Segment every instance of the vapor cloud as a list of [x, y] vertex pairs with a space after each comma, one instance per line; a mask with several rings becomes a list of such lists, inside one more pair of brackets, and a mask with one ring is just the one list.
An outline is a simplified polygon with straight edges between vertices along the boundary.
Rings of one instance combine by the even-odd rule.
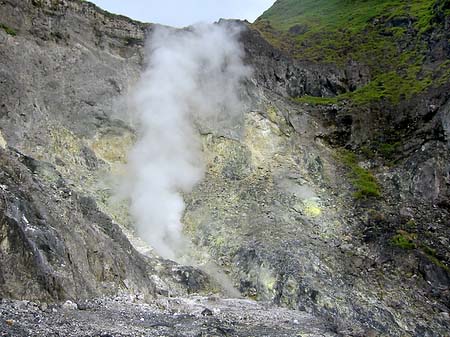
[[129, 154], [127, 170], [128, 174], [126, 193], [131, 202], [131, 212], [140, 236], [146, 241], [163, 257], [177, 260], [183, 245], [182, 226], [181, 221], [185, 206], [182, 194], [190, 191], [204, 176], [204, 167], [200, 137], [195, 125], [200, 122], [233, 118], [243, 112], [238, 90], [240, 82], [249, 75], [249, 70], [242, 62], [243, 52], [238, 40], [239, 29], [229, 24], [199, 24], [184, 30], [176, 30], [168, 28], [157, 28], [153, 33], [147, 47], [149, 56], [148, 65], [132, 97], [138, 129], [138, 140]]

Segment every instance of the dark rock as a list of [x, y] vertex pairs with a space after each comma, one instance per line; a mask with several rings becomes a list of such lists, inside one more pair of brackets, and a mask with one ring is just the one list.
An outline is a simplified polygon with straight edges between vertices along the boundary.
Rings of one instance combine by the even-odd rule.
[[420, 273], [424, 276], [424, 279], [429, 282], [435, 287], [445, 290], [450, 289], [450, 275], [448, 271], [442, 265], [438, 265], [439, 261], [436, 257], [430, 257], [425, 254], [420, 255], [419, 269]]
[[[154, 285], [148, 280], [148, 273], [152, 271], [144, 258], [138, 254], [118, 228], [106, 215], [102, 214], [88, 198], [61, 200], [58, 205], [53, 202], [53, 194], [47, 184], [31, 173], [16, 157], [17, 153], [9, 153], [0, 149], [0, 183], [8, 187], [8, 191], [1, 191], [1, 212], [3, 220], [0, 227], [0, 239], [1, 243], [0, 256], [0, 292], [6, 296], [16, 298], [46, 300], [80, 299], [105, 294], [112, 294], [124, 288], [122, 283], [126, 280], [128, 290], [138, 291], [151, 296], [154, 292]], [[46, 209], [44, 216], [38, 215], [38, 210], [44, 204]], [[41, 167], [37, 160], [33, 160], [33, 167]], [[30, 161], [25, 158], [24, 162]]]
[[355, 64], [351, 64], [347, 70], [343, 71], [332, 65], [324, 65], [304, 64], [296, 62], [282, 52], [276, 49], [267, 42], [262, 37], [256, 30], [246, 28], [241, 36], [241, 40], [244, 45], [247, 57], [246, 61], [252, 65], [257, 70], [254, 74], [259, 84], [277, 93], [288, 96], [295, 97], [306, 95], [321, 97], [331, 97], [358, 88], [367, 83], [368, 79], [366, 75], [361, 75], [364, 71]]
[[213, 313], [210, 309], [206, 308], [201, 312], [202, 317], [203, 316], [212, 316], [213, 314]]
[[406, 28], [411, 27], [414, 21], [413, 18], [407, 17], [392, 17], [394, 18], [390, 18], [386, 23], [387, 26], [390, 27], [401, 27]]
[[97, 157], [92, 149], [88, 148], [90, 147], [83, 146], [81, 150], [81, 157], [84, 158], [85, 162], [85, 164], [89, 169], [94, 170], [98, 168], [101, 162]]
[[178, 282], [182, 284], [188, 289], [188, 293], [198, 293], [207, 288], [211, 286], [209, 282], [209, 278], [207, 274], [195, 268], [188, 266], [175, 266], [172, 270], [174, 277]]
[[289, 28], [289, 33], [293, 35], [301, 35], [305, 33], [309, 30], [308, 26], [306, 25], [297, 24]]

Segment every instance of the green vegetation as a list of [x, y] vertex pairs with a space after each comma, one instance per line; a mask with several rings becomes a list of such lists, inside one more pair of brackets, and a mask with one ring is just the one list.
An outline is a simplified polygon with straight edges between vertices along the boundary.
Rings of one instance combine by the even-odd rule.
[[378, 149], [381, 155], [386, 159], [392, 159], [394, 155], [397, 151], [401, 143], [400, 142], [396, 142], [394, 143], [384, 143], [379, 145]]
[[386, 133], [392, 138], [389, 140], [384, 140], [382, 136], [378, 134], [374, 136], [375, 140], [373, 140], [369, 143], [360, 147], [361, 154], [370, 159], [378, 158], [379, 159], [384, 159], [384, 165], [391, 165], [395, 163], [396, 157], [401, 151], [402, 142], [395, 139], [401, 139], [401, 135], [396, 133], [395, 130], [391, 131], [386, 130]]
[[406, 250], [418, 248], [415, 242], [416, 238], [417, 240], [416, 234], [413, 234], [402, 230], [398, 230], [396, 235], [393, 236], [390, 241], [392, 245], [402, 249], [408, 249]]
[[15, 30], [9, 27], [4, 24], [0, 23], [0, 28], [2, 29], [8, 34], [12, 36], [16, 36], [16, 34], [17, 34]]
[[373, 175], [369, 170], [365, 169], [358, 165], [358, 160], [356, 155], [350, 151], [346, 150], [339, 150], [339, 158], [348, 168], [350, 170], [349, 175], [353, 186], [356, 190], [353, 195], [355, 199], [365, 199], [371, 197], [381, 197], [381, 189], [376, 179]]
[[392, 71], [379, 75], [365, 86], [355, 91], [341, 95], [341, 99], [347, 98], [358, 105], [363, 105], [383, 99], [391, 101], [392, 103], [397, 104], [403, 99], [408, 99], [424, 90], [431, 85], [432, 81], [430, 74], [423, 78], [418, 78], [419, 69], [414, 68], [410, 68], [405, 76], [401, 76], [396, 71]]
[[438, 259], [436, 250], [425, 245], [421, 245], [421, 249], [422, 251], [432, 263], [448, 272], [450, 272], [450, 268], [446, 265], [440, 260]]
[[434, 0], [413, 0], [406, 2], [402, 0], [368, 0], [364, 1], [340, 0], [279, 0], [255, 22], [254, 26], [258, 29], [276, 45], [293, 52], [298, 52], [295, 56], [303, 59], [343, 63], [349, 59], [378, 62], [383, 59], [378, 56], [393, 56], [397, 53], [395, 40], [404, 36], [411, 20], [415, 29], [424, 32], [432, 27], [433, 9]]
[[[334, 100], [348, 100], [358, 106], [365, 105], [382, 100], [386, 100], [396, 104], [425, 90], [433, 83], [444, 83], [450, 79], [450, 65], [437, 65], [432, 68], [423, 66], [428, 47], [423, 36], [436, 26], [434, 18], [445, 9], [435, 8], [436, 0], [367, 0], [363, 1], [347, 0], [279, 0], [253, 24], [272, 44], [288, 52], [294, 57], [303, 60], [344, 65], [353, 60], [369, 67], [372, 79], [367, 85], [353, 92], [341, 95]], [[302, 97], [298, 101], [316, 104], [334, 104], [330, 99], [317, 100]]]
[[432, 254], [428, 254], [426, 251], [425, 253], [427, 257], [432, 263], [441, 268], [445, 270], [450, 273], [450, 268], [441, 261], [434, 255]]
[[437, 266], [449, 272], [450, 272], [450, 268], [445, 264], [437, 257], [437, 253], [435, 249], [428, 247], [427, 245], [418, 243], [417, 234], [408, 232], [404, 230], [398, 230], [396, 235], [395, 235], [390, 239], [390, 243], [394, 246], [406, 250], [419, 249], [423, 253], [424, 253], [428, 260]]
[[436, 250], [425, 245], [423, 245], [422, 248], [422, 250], [425, 254], [429, 256], [436, 257]]
[[396, 152], [397, 154], [401, 145], [401, 142], [399, 141], [386, 142], [374, 141], [373, 144], [374, 148], [374, 152], [386, 160], [388, 165], [393, 163], [391, 161], [394, 159]]
[[257, 21], [265, 20], [270, 21], [273, 26], [281, 31], [287, 31], [293, 26], [299, 24], [306, 24], [311, 32], [328, 31], [337, 30], [345, 26], [352, 31], [359, 31], [364, 28], [369, 20], [374, 17], [383, 13], [386, 9], [404, 1], [380, 0], [352, 1], [344, 0], [284, 0], [275, 2], [274, 6], [264, 13]]
[[411, 219], [407, 221], [405, 225], [406, 228], [411, 229], [416, 229], [417, 227], [417, 223], [412, 219]]

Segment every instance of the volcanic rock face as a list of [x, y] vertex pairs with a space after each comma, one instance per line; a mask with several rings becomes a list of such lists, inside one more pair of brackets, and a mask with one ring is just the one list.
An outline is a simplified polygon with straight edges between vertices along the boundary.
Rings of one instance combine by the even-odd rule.
[[148, 25], [139, 24], [127, 18], [111, 16], [91, 4], [72, 1], [58, 3], [39, 1], [9, 1], [1, 4], [0, 21], [18, 33], [14, 36], [0, 30], [2, 62], [0, 66], [1, 98], [1, 132], [2, 158], [2, 209], [1, 282], [2, 296], [23, 299], [59, 300], [85, 298], [126, 291], [151, 297], [155, 292], [155, 281], [158, 292], [169, 293], [190, 291], [191, 278], [197, 276], [195, 292], [209, 287], [206, 275], [189, 267], [180, 267], [169, 261], [155, 260], [151, 262], [136, 252], [117, 224], [127, 225], [127, 217], [122, 207], [106, 203], [111, 186], [105, 182], [109, 172], [118, 170], [125, 160], [127, 148], [132, 144], [135, 137], [131, 126], [112, 116], [122, 108], [121, 96], [138, 78], [143, 57], [141, 48]]
[[144, 27], [125, 18], [116, 18], [102, 12], [90, 4], [71, 1], [61, 3], [38, 1], [7, 1], [2, 4], [1, 19], [4, 24], [13, 27], [17, 32], [17, 36], [11, 36], [1, 30], [1, 82], [2, 88], [0, 114], [2, 122], [2, 134], [8, 145], [30, 155], [34, 158], [52, 163], [67, 180], [69, 185], [98, 194], [104, 192], [97, 173], [108, 169], [112, 164], [124, 161], [127, 146], [133, 142], [133, 133], [124, 123], [111, 116], [121, 108], [120, 102], [115, 103], [121, 93], [126, 93], [131, 84], [138, 78], [142, 59], [141, 47], [144, 37]]
[[[264, 40], [258, 32], [244, 26], [241, 40], [254, 73], [242, 91], [247, 113], [235, 128], [241, 132], [228, 133], [214, 125], [201, 125], [200, 130], [207, 167], [206, 178], [185, 198], [188, 206], [184, 216], [185, 232], [202, 251], [207, 251], [221, 269], [230, 275], [244, 296], [311, 313], [325, 319], [344, 335], [444, 336], [450, 328], [448, 316], [449, 276], [445, 263], [449, 260], [449, 146], [450, 128], [448, 96], [443, 90], [426, 94], [418, 99], [413, 113], [424, 117], [417, 128], [404, 139], [405, 156], [396, 165], [379, 167], [375, 174], [382, 194], [382, 199], [354, 198], [355, 174], [367, 174], [374, 161], [360, 162], [346, 152], [336, 150], [333, 146], [346, 144], [349, 149], [370, 134], [371, 125], [362, 123], [345, 104], [322, 106], [295, 103], [289, 97], [305, 95], [329, 97], [360, 88], [370, 80], [368, 69], [355, 63], [345, 67], [310, 65], [294, 61]], [[76, 1], [23, 1], [7, 0], [0, 3], [0, 23], [15, 30], [15, 36], [0, 29], [0, 148], [0, 225], [0, 296], [18, 299], [57, 300], [89, 298], [126, 291], [150, 297], [160, 294], [208, 291], [213, 287], [204, 272], [138, 253], [122, 232], [130, 233], [131, 224], [126, 206], [111, 200], [111, 185], [105, 178], [112, 173], [118, 173], [136, 136], [133, 125], [125, 118], [126, 96], [138, 78], [144, 63], [143, 46], [145, 37], [153, 27], [104, 12], [89, 3]], [[412, 250], [398, 248], [403, 243], [417, 246], [415, 235], [424, 235], [421, 245]], [[378, 111], [367, 111], [367, 120], [378, 120]]]
[[[148, 281], [148, 274], [152, 272], [144, 257], [136, 252], [117, 225], [113, 223], [109, 217], [99, 211], [94, 200], [90, 197], [79, 195], [71, 190], [54, 167], [13, 151], [0, 150], [1, 170], [1, 185], [2, 206], [0, 263], [2, 267], [0, 277], [1, 281], [0, 288], [2, 295], [7, 297], [37, 300], [92, 298], [104, 294], [115, 294], [121, 288], [147, 296], [153, 296], [155, 289], [153, 283]], [[51, 183], [41, 180], [44, 175], [46, 179], [53, 179]]]

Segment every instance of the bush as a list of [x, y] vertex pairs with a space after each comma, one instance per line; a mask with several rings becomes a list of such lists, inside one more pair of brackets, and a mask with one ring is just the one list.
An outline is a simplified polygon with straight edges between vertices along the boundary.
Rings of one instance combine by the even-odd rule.
[[12, 36], [16, 36], [16, 31], [13, 29], [9, 27], [4, 24], [0, 23], [0, 28], [1, 28], [8, 34]]
[[415, 234], [412, 234], [402, 230], [398, 230], [396, 235], [394, 235], [391, 239], [391, 244], [399, 248], [408, 250], [417, 248], [417, 246], [415, 242], [416, 236]]
[[353, 196], [357, 199], [364, 199], [370, 197], [381, 197], [381, 189], [376, 179], [370, 171], [359, 166], [358, 163], [357, 156], [353, 153], [347, 150], [341, 150], [339, 153], [339, 157], [342, 162], [347, 166], [350, 171], [349, 174], [352, 184], [355, 189]]

